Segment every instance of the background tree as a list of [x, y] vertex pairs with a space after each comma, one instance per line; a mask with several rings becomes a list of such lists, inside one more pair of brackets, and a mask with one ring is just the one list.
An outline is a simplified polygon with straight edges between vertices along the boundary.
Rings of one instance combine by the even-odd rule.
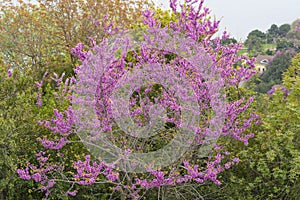
[[266, 34], [261, 31], [257, 29], [252, 31], [248, 34], [248, 35], [246, 40], [244, 44], [245, 44], [247, 48], [250, 53], [258, 52], [262, 52], [263, 48], [263, 44], [265, 44], [266, 36]]
[[244, 44], [246, 45], [248, 52], [256, 54], [260, 52], [262, 52], [263, 48], [263, 43], [264, 43], [263, 39], [262, 39], [259, 37], [254, 36], [250, 36], [249, 39], [248, 37]]
[[277, 25], [276, 24], [272, 24], [270, 28], [267, 30], [267, 34], [271, 37], [275, 37], [274, 38], [278, 37], [280, 32], [279, 33], [279, 29]]
[[271, 26], [267, 31], [268, 42], [269, 41], [271, 41], [271, 43], [275, 43], [276, 41], [276, 39], [279, 35], [280, 34], [278, 26], [276, 24], [272, 24]]
[[140, 11], [146, 7], [152, 7], [153, 5], [150, 1], [138, 0], [126, 0], [122, 1], [116, 0], [105, 0], [99, 1], [87, 0], [58, 0], [54, 1], [46, 0], [39, 0], [35, 3], [20, 0], [16, 1], [6, 1], [0, 1], [0, 13], [1, 18], [0, 25], [0, 51], [3, 56], [5, 63], [9, 64], [12, 68], [20, 68], [24, 70], [31, 68], [35, 70], [31, 71], [40, 77], [47, 68], [51, 72], [56, 71], [58, 74], [64, 71], [68, 74], [72, 73], [73, 69], [78, 63], [77, 58], [71, 54], [71, 48], [81, 41], [85, 43], [89, 41], [88, 37], [92, 37], [97, 41], [101, 41], [105, 33], [104, 28], [114, 30], [107, 21], [114, 21], [117, 26], [129, 27], [137, 21], [141, 16]]
[[287, 33], [291, 30], [291, 25], [289, 24], [282, 24], [279, 28], [279, 36], [282, 37], [286, 37]]
[[257, 29], [252, 31], [248, 34], [247, 38], [253, 37], [257, 37], [262, 39], [262, 40], [266, 39], [266, 34], [263, 32]]

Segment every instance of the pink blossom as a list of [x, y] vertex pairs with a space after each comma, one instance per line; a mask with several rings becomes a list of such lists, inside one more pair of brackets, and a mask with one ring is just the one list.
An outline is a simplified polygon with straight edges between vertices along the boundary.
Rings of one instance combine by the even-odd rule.
[[18, 168], [17, 172], [20, 178], [24, 179], [25, 180], [30, 180], [31, 178], [31, 176], [29, 174], [28, 167], [23, 170], [19, 169]]

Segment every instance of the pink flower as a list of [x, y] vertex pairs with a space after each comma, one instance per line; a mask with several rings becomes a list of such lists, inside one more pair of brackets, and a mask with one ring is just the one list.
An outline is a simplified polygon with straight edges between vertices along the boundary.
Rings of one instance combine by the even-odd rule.
[[29, 174], [28, 168], [28, 167], [24, 169], [26, 170], [17, 169], [17, 174], [18, 172], [19, 177], [25, 180], [30, 180], [31, 178], [31, 176]]
[[12, 77], [12, 69], [8, 69], [7, 72], [8, 77]]
[[78, 191], [76, 190], [72, 191], [65, 192], [67, 193], [63, 196], [69, 196], [67, 195], [75, 196], [76, 196], [76, 195]]
[[36, 172], [33, 176], [32, 174], [32, 178], [35, 182], [39, 182], [43, 179], [42, 178], [41, 174], [37, 173]]

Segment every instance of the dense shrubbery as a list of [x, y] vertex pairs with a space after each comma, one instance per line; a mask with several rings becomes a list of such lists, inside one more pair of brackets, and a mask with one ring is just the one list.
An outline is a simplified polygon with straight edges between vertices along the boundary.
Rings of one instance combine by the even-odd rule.
[[295, 54], [295, 52], [285, 51], [282, 52], [278, 52], [273, 59], [268, 65], [266, 70], [262, 75], [258, 76], [254, 76], [246, 85], [251, 88], [251, 86], [254, 91], [261, 93], [267, 93], [274, 85], [278, 85], [282, 84], [282, 74], [286, 71], [290, 64], [292, 59]]
[[300, 173], [300, 157], [299, 138], [300, 128], [299, 124], [300, 118], [300, 100], [300, 54], [297, 54], [294, 58], [291, 65], [283, 75], [283, 84], [281, 88], [274, 89], [267, 95], [261, 95], [257, 98], [255, 108], [262, 121], [261, 125], [254, 126], [249, 130], [255, 133], [255, 138], [251, 139], [247, 148], [235, 144], [232, 146], [239, 155], [241, 162], [231, 170], [222, 174], [225, 184], [220, 187], [211, 186], [204, 188], [212, 193], [207, 195], [212, 199], [299, 199], [300, 183], [299, 175]]

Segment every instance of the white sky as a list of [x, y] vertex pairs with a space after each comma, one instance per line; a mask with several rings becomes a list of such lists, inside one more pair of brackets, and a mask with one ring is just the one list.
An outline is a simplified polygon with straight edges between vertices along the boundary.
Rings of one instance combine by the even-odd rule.
[[[220, 34], [226, 29], [232, 36], [238, 40], [245, 40], [249, 32], [253, 30], [258, 29], [265, 32], [272, 24], [276, 24], [279, 26], [285, 23], [289, 23], [290, 24], [297, 19], [300, 19], [300, 0], [205, 0], [205, 6], [211, 9], [211, 16], [216, 16], [217, 19], [222, 19], [220, 25]], [[162, 5], [163, 8], [168, 9], [169, 7], [169, 0], [152, 0], [155, 2]], [[184, 0], [177, 0], [181, 2]], [[32, 2], [35, 0], [29, 0]]]
[[[227, 31], [231, 33], [232, 36], [239, 40], [242, 39], [244, 40], [250, 31], [257, 29], [262, 31], [266, 31], [272, 24], [277, 24], [278, 26], [285, 23], [289, 23], [290, 24], [297, 19], [300, 18], [300, 0], [205, 0], [205, 6], [211, 9], [211, 16], [216, 16], [218, 20], [222, 18], [220, 26], [222, 33], [225, 27]], [[169, 8], [169, 0], [153, 0], [158, 3], [162, 3], [164, 8]]]

